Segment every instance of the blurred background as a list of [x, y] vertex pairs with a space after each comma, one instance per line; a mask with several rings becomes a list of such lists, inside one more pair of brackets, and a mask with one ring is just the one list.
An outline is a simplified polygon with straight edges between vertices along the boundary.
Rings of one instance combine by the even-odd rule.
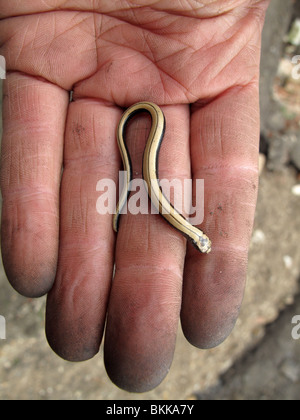
[[139, 395], [129, 394], [116, 388], [107, 377], [103, 363], [102, 351], [92, 361], [76, 364], [66, 362], [57, 357], [48, 346], [44, 332], [45, 299], [26, 299], [14, 292], [8, 283], [0, 262], [0, 314], [6, 318], [6, 340], [0, 340], [0, 400], [16, 400], [96, 399], [101, 400], [126, 399], [149, 400], [156, 399], [195, 400], [242, 399], [300, 400], [300, 343], [291, 320], [300, 313], [299, 279], [300, 275], [300, 248], [299, 243], [300, 219], [300, 0], [272, 0], [264, 30], [261, 71], [261, 131], [260, 186], [254, 231], [251, 243], [248, 282], [240, 318], [234, 331], [227, 341], [217, 349], [203, 351], [190, 347], [179, 330], [175, 357], [170, 373], [163, 383], [154, 391]]

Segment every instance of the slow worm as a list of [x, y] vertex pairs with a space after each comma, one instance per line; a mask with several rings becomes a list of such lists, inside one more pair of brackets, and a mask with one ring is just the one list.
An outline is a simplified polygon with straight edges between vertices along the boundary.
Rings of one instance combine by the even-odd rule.
[[211, 241], [201, 230], [194, 226], [181, 214], [170, 203], [164, 194], [160, 186], [158, 174], [158, 162], [160, 147], [163, 140], [165, 129], [165, 117], [159, 106], [149, 102], [140, 102], [129, 108], [123, 115], [119, 124], [117, 132], [117, 140], [123, 163], [126, 174], [126, 181], [121, 193], [118, 205], [113, 220], [113, 229], [117, 232], [121, 212], [130, 194], [130, 185], [132, 178], [132, 167], [129, 153], [124, 139], [125, 135], [125, 129], [128, 122], [131, 119], [137, 114], [141, 112], [147, 112], [151, 115], [152, 123], [150, 132], [144, 152], [143, 165], [143, 178], [147, 185], [148, 194], [151, 201], [162, 217], [171, 225], [185, 236], [200, 252], [208, 254], [211, 250]]

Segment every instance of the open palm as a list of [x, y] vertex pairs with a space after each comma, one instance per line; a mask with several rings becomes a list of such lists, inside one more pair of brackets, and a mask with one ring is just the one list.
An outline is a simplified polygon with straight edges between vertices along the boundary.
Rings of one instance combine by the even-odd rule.
[[[8, 74], [4, 89], [4, 125], [1, 168], [1, 184], [3, 199], [2, 226], [2, 250], [4, 265], [10, 282], [22, 295], [35, 297], [48, 293], [46, 327], [49, 343], [60, 356], [71, 361], [87, 360], [99, 351], [106, 320], [105, 360], [107, 370], [114, 383], [128, 390], [140, 392], [153, 388], [165, 377], [172, 360], [180, 314], [184, 333], [191, 343], [204, 349], [219, 345], [233, 329], [241, 305], [246, 277], [248, 252], [257, 195], [259, 120], [258, 89], [261, 30], [268, 1], [255, 0], [181, 1], [122, 0], [114, 1], [59, 0], [22, 2], [11, 0], [0, 4], [0, 52], [7, 60]], [[117, 181], [121, 164], [114, 133], [124, 108], [144, 99], [159, 104], [166, 115], [167, 129], [161, 153], [159, 172], [162, 178], [205, 179], [205, 220], [202, 227], [213, 242], [213, 251], [208, 257], [200, 254], [160, 217], [152, 215], [123, 216], [117, 238], [112, 230], [112, 215], [100, 216], [96, 210], [98, 181], [106, 177]], [[128, 140], [136, 176], [141, 176], [141, 162], [149, 120], [143, 116], [128, 127]], [[73, 91], [73, 101], [69, 101], [69, 91]], [[114, 263], [117, 271], [112, 282]]]

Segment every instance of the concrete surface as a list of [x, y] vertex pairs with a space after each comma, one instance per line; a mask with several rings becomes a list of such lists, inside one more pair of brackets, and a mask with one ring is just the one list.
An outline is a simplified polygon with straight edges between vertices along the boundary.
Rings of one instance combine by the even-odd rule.
[[[129, 394], [118, 389], [109, 380], [104, 369], [102, 352], [90, 362], [74, 364], [59, 359], [49, 348], [44, 335], [44, 318], [45, 298], [34, 300], [23, 298], [15, 293], [8, 284], [2, 269], [0, 267], [0, 315], [6, 316], [7, 328], [7, 340], [0, 340], [0, 400], [25, 399], [57, 400], [76, 399], [92, 400], [133, 399], [140, 400], [171, 399], [300, 399], [300, 341], [292, 339], [292, 317], [300, 315], [299, 296], [300, 259], [299, 244], [300, 218], [300, 197], [291, 192], [297, 181], [297, 172], [290, 166], [278, 172], [262, 171], [255, 227], [251, 246], [248, 281], [243, 307], [236, 327], [229, 339], [217, 349], [201, 351], [190, 346], [179, 331], [175, 358], [168, 377], [157, 389], [142, 395]], [[278, 33], [272, 22], [277, 22], [278, 28], [284, 25], [284, 32], [288, 26], [291, 1], [273, 0], [265, 33], [265, 49], [272, 38], [272, 31]], [[268, 81], [276, 74], [277, 60], [272, 63], [272, 72], [268, 69], [270, 64], [263, 56], [262, 75]], [[269, 110], [266, 97], [262, 112], [263, 127], [267, 126], [266, 119], [272, 118], [273, 112]]]
[[291, 61], [300, 57], [300, 45], [291, 45], [288, 41], [290, 31], [292, 24], [300, 14], [300, 0], [272, 0], [269, 10], [264, 30], [262, 48], [262, 58], [260, 87], [261, 95], [260, 99], [262, 120], [261, 119], [262, 149], [268, 156], [267, 167], [272, 170], [280, 170], [290, 162], [300, 171], [300, 135], [299, 131], [300, 115], [300, 78], [293, 77], [295, 65]]

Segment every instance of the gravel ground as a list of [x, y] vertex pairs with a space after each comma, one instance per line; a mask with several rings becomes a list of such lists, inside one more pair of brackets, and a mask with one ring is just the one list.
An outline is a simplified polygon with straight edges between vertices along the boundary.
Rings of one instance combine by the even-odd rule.
[[[259, 196], [255, 225], [251, 246], [247, 289], [240, 317], [235, 329], [226, 342], [217, 349], [201, 351], [190, 346], [179, 331], [175, 356], [169, 375], [157, 389], [145, 394], [129, 394], [118, 389], [109, 381], [104, 368], [102, 351], [92, 361], [74, 364], [63, 361], [52, 352], [46, 341], [44, 331], [44, 319], [45, 299], [25, 299], [14, 292], [8, 283], [0, 263], [0, 315], [5, 316], [7, 325], [7, 340], [0, 340], [0, 400], [26, 399], [45, 400], [94, 399], [103, 400], [204, 399], [272, 399], [300, 399], [300, 341], [292, 338], [292, 319], [300, 313], [299, 281], [300, 273], [299, 233], [300, 229], [300, 197], [295, 194], [295, 187], [299, 182], [298, 173], [294, 167], [284, 164], [270, 172], [267, 159], [267, 164], [261, 174]], [[265, 30], [262, 69], [262, 130], [264, 137], [273, 124], [272, 117], [276, 124], [280, 118], [285, 120], [286, 116], [279, 113], [282, 107], [272, 96], [273, 78], [276, 74], [279, 60], [284, 51], [281, 40], [287, 31], [295, 5], [293, 1], [273, 0]], [[271, 136], [265, 145], [268, 152], [272, 141]]]

